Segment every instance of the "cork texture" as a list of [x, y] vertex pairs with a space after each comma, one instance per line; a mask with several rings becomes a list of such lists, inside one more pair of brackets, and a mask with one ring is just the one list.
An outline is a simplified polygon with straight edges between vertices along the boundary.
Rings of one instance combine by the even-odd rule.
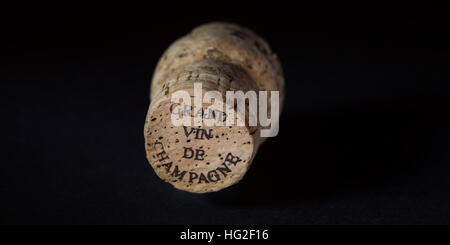
[[[233, 24], [216, 22], [196, 27], [191, 33], [175, 42], [165, 51], [154, 72], [151, 87], [151, 103], [148, 111], [144, 128], [145, 144], [147, 158], [159, 177], [179, 189], [191, 192], [200, 193], [217, 191], [236, 183], [244, 177], [259, 146], [266, 139], [259, 137], [260, 126], [208, 126], [203, 124], [199, 126], [174, 126], [170, 120], [175, 108], [187, 109], [193, 120], [196, 116], [205, 117], [208, 104], [203, 104], [201, 108], [177, 106], [170, 100], [172, 94], [181, 90], [188, 91], [192, 98], [192, 106], [195, 98], [193, 91], [194, 83], [201, 83], [203, 95], [209, 91], [218, 91], [225, 98], [226, 91], [280, 91], [280, 103], [284, 99], [284, 81], [282, 71], [276, 55], [271, 50], [264, 40], [248, 29]], [[212, 112], [208, 117], [220, 119], [227, 116]], [[255, 113], [246, 108], [247, 122], [249, 114]]]

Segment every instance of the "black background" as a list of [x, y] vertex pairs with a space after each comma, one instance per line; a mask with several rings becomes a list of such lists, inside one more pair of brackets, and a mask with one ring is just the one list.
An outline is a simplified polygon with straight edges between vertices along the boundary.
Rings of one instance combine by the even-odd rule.
[[[66, 3], [31, 4], [21, 3], [2, 10], [2, 59], [1, 69], [2, 97], [1, 176], [1, 224], [450, 224], [449, 109], [449, 29], [447, 24], [448, 8], [441, 6], [408, 8], [404, 6], [362, 6], [354, 5], [324, 8], [308, 8], [280, 2], [229, 2], [211, 1], [200, 4], [168, 2], [162, 3], [116, 5], [104, 4], [82, 6]], [[278, 136], [267, 141], [260, 149], [249, 172], [240, 183], [220, 192], [202, 195], [179, 191], [159, 179], [145, 158], [143, 128], [149, 97], [150, 80], [158, 59], [171, 42], [187, 33], [195, 26], [217, 20], [234, 22], [253, 29], [267, 40], [280, 58], [285, 73], [287, 94]]]

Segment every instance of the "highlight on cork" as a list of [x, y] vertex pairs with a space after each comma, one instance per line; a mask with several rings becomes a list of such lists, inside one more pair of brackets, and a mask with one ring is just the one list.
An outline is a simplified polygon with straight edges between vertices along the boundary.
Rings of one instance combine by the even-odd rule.
[[158, 176], [178, 189], [196, 193], [214, 192], [235, 184], [244, 177], [261, 143], [268, 137], [275, 136], [278, 131], [278, 118], [284, 96], [284, 80], [281, 67], [277, 57], [264, 40], [249, 29], [231, 23], [214, 22], [197, 27], [192, 32], [176, 41], [165, 51], [156, 68], [152, 80], [150, 96], [151, 100], [144, 127], [145, 146], [147, 158]]

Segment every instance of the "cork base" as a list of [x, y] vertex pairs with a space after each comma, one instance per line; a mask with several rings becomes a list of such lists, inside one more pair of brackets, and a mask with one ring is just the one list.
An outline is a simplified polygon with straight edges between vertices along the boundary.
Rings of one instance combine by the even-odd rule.
[[[245, 102], [245, 116], [241, 104], [223, 100], [229, 91], [239, 91], [245, 93], [252, 91], [279, 91], [279, 101], [283, 103], [284, 81], [282, 70], [276, 54], [270, 48], [264, 40], [251, 30], [234, 24], [219, 22], [214, 22], [197, 27], [190, 33], [174, 42], [164, 53], [160, 59], [153, 75], [150, 94], [151, 102], [147, 115], [144, 131], [147, 157], [158, 176], [179, 189], [191, 192], [200, 193], [217, 191], [236, 183], [243, 178], [259, 146], [266, 138], [260, 136], [262, 127], [249, 122], [257, 113], [255, 107], [251, 106], [250, 99]], [[216, 101], [223, 101], [228, 110], [240, 111], [237, 125], [242, 125], [243, 120], [247, 126], [208, 126], [202, 124], [186, 127], [176, 127], [172, 122], [173, 105], [169, 99], [176, 92], [188, 91], [182, 101], [189, 100], [189, 96], [199, 103], [192, 103], [188, 106], [205, 102], [214, 104], [214, 108], [220, 108], [222, 104], [216, 107]], [[200, 87], [204, 94], [211, 92], [220, 94], [223, 99], [208, 100], [209, 96], [196, 95]], [[218, 109], [218, 114], [213, 116], [223, 115], [227, 121], [234, 119]], [[198, 113], [195, 111], [188, 116], [196, 118]], [[267, 108], [271, 108], [271, 100], [267, 100]], [[204, 118], [202, 111], [199, 116]], [[272, 117], [268, 111], [267, 116]]]
[[246, 126], [205, 126], [174, 126], [171, 122], [171, 116], [173, 105], [169, 99], [164, 99], [156, 106], [152, 106], [148, 113], [145, 128], [146, 154], [150, 163], [159, 177], [179, 189], [191, 192], [201, 193], [218, 191], [231, 185], [242, 179], [249, 167], [252, 159], [254, 148], [254, 139]]

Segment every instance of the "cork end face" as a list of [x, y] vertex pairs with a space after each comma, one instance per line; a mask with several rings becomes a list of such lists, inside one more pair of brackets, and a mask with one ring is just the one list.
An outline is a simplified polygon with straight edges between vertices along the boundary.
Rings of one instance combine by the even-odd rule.
[[[146, 152], [148, 160], [158, 176], [178, 189], [196, 193], [215, 192], [236, 183], [243, 178], [250, 165], [254, 149], [254, 140], [246, 126], [207, 126], [203, 124], [199, 126], [173, 126], [171, 119], [173, 111], [173, 104], [168, 100], [164, 100], [156, 106], [152, 106], [147, 115], [144, 133], [146, 144]], [[190, 113], [195, 116], [195, 112]]]

